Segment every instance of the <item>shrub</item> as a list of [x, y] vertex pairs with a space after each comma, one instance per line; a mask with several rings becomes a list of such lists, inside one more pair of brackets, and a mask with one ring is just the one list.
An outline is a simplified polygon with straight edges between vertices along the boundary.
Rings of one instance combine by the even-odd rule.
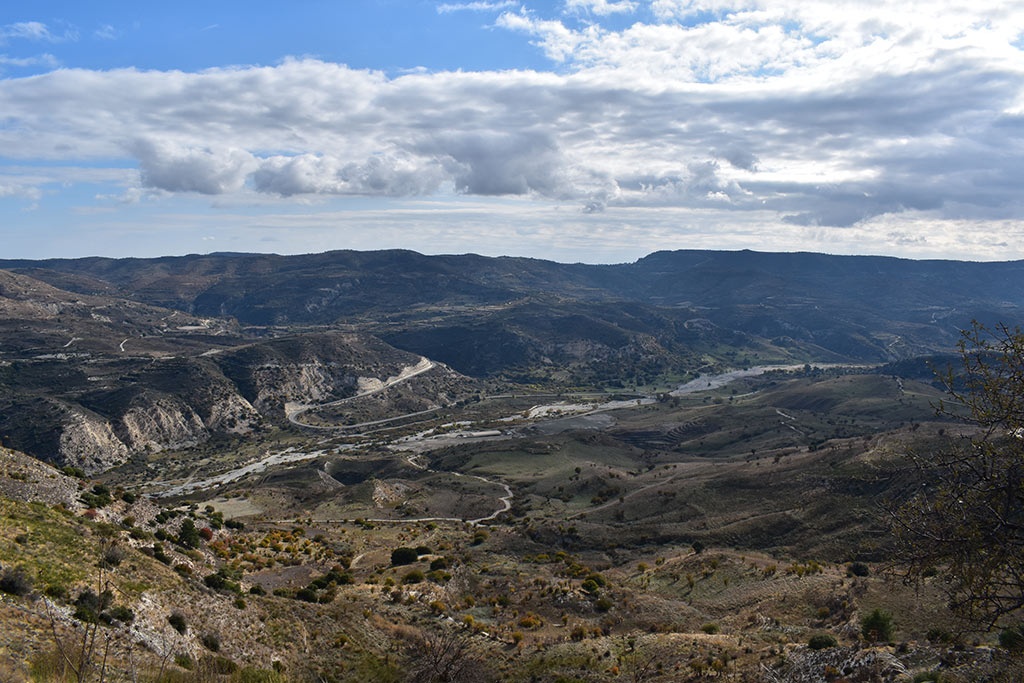
[[90, 491], [82, 493], [80, 497], [81, 502], [89, 507], [98, 509], [106, 506], [113, 502], [109, 488], [102, 484], [96, 484]]
[[316, 591], [310, 587], [306, 587], [298, 590], [295, 594], [296, 599], [308, 602], [312, 602], [314, 603], [318, 601], [318, 596]]
[[704, 544], [698, 540], [693, 542], [691, 546], [695, 554], [699, 554], [703, 552], [705, 548]]
[[212, 540], [214, 536], [214, 532], [209, 527], [204, 527], [197, 532], [203, 540], [208, 542]]
[[418, 570], [414, 570], [409, 572], [403, 576], [402, 583], [406, 584], [410, 584], [422, 582], [425, 578], [423, 573]]
[[182, 653], [175, 656], [174, 659], [175, 664], [184, 669], [188, 670], [192, 670], [194, 666], [192, 659], [186, 654]]
[[187, 630], [187, 623], [185, 617], [181, 612], [175, 611], [170, 614], [167, 619], [168, 623], [180, 634], [184, 635]]
[[[260, 669], [253, 667], [246, 667], [237, 672], [237, 680], [240, 683], [286, 683], [286, 679], [277, 671]], [[274, 663], [280, 666], [280, 661]]]
[[861, 633], [864, 638], [871, 642], [889, 642], [892, 638], [893, 628], [891, 615], [883, 610], [876, 608], [861, 620]]
[[808, 645], [812, 650], [819, 650], [838, 646], [835, 638], [828, 634], [820, 634], [812, 636], [809, 640]]
[[215, 590], [223, 589], [227, 583], [227, 579], [219, 573], [214, 573], [204, 577], [204, 581], [205, 585]]
[[266, 590], [259, 584], [255, 584], [249, 588], [249, 594], [260, 596], [266, 595]]
[[939, 671], [926, 671], [924, 672], [920, 672], [914, 675], [913, 680], [912, 678], [913, 683], [939, 683], [943, 680]]
[[133, 622], [135, 618], [134, 612], [126, 606], [115, 606], [107, 612], [100, 615], [103, 620], [108, 623], [112, 621], [117, 621], [125, 624], [129, 624]]
[[1000, 631], [998, 638], [1000, 646], [1008, 650], [1017, 652], [1024, 651], [1024, 625], [1020, 625]]
[[7, 568], [0, 575], [0, 591], [13, 595], [22, 596], [27, 595], [32, 589], [32, 580], [20, 566], [15, 568]]
[[488, 531], [480, 530], [475, 532], [472, 539], [472, 545], [479, 545], [486, 541], [489, 536]]
[[391, 554], [391, 562], [392, 566], [397, 566], [410, 564], [416, 562], [419, 556], [417, 550], [409, 547], [400, 547], [394, 549]]
[[61, 600], [67, 600], [68, 596], [67, 588], [62, 584], [51, 584], [46, 587], [44, 591], [46, 595], [54, 599]]
[[205, 647], [212, 652], [218, 652], [220, 648], [220, 641], [218, 636], [213, 633], [204, 633], [200, 640]]
[[108, 589], [98, 595], [90, 589], [84, 589], [78, 596], [75, 601], [75, 607], [74, 618], [86, 623], [98, 623], [104, 611], [109, 607], [113, 600], [113, 595]]
[[202, 660], [203, 668], [212, 674], [225, 676], [235, 674], [238, 670], [238, 665], [233, 661], [222, 656], [208, 657]]
[[152, 550], [153, 557], [164, 564], [169, 565], [173, 562], [172, 558], [165, 552], [162, 543], [154, 543]]
[[431, 549], [428, 546], [422, 545], [415, 547], [415, 550], [418, 556], [427, 555], [432, 553]]
[[701, 626], [701, 631], [709, 635], [716, 634], [720, 632], [720, 628], [717, 624], [713, 623], [707, 623]]
[[867, 564], [860, 562], [853, 562], [847, 566], [847, 572], [848, 576], [867, 577], [870, 573], [870, 569]]
[[443, 570], [448, 568], [448, 563], [447, 559], [443, 557], [439, 557], [434, 559], [430, 564], [430, 568], [432, 571], [437, 570]]
[[588, 594], [595, 595], [599, 592], [600, 589], [597, 583], [591, 579], [585, 579], [581, 584], [581, 589], [588, 593]]
[[116, 544], [112, 544], [105, 549], [99, 564], [100, 568], [109, 569], [119, 566], [126, 556], [125, 550]]

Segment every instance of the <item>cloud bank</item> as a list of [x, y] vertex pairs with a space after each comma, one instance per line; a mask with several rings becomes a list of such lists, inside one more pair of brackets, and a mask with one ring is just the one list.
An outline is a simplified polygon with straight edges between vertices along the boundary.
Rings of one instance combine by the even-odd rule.
[[[909, 214], [960, 220], [1020, 218], [1024, 169], [1024, 115], [1023, 2], [922, 3], [690, 0], [568, 0], [559, 15], [545, 16], [506, 1], [438, 4], [438, 12], [491, 12], [494, 30], [518, 32], [552, 60], [552, 71], [418, 72], [395, 76], [312, 59], [287, 59], [276, 65], [217, 68], [199, 72], [65, 69], [31, 77], [0, 79], [0, 146], [9, 159], [81, 163], [115, 159], [137, 168], [139, 188], [166, 193], [269, 197], [338, 196], [420, 197], [443, 192], [570, 202], [583, 214], [625, 207], [667, 207], [741, 215], [771, 215], [786, 225], [850, 227], [879, 216]], [[55, 40], [45, 25], [29, 23], [4, 26], [0, 37]], [[611, 16], [634, 18], [627, 28], [605, 28], [598, 20]]]

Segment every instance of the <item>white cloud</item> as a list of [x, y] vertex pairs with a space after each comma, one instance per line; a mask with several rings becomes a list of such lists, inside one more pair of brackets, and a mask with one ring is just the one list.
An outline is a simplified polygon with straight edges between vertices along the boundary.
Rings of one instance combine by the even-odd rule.
[[[503, 12], [495, 26], [525, 34], [558, 65], [559, 72], [410, 72], [397, 77], [315, 60], [287, 60], [276, 66], [221, 68], [199, 72], [66, 69], [33, 77], [0, 79], [5, 125], [0, 128], [0, 147], [9, 158], [52, 160], [126, 159], [138, 168], [139, 192], [196, 193], [232, 200], [343, 196], [416, 197], [450, 191], [470, 195], [568, 202], [581, 226], [632, 210], [652, 221], [652, 210], [704, 212], [747, 225], [753, 215], [792, 235], [838, 227], [863, 235], [864, 226], [878, 226], [878, 239], [896, 249], [917, 245], [945, 249], [952, 243], [886, 222], [886, 216], [917, 216], [931, 230], [944, 221], [1012, 220], [1024, 211], [1019, 179], [1024, 176], [1024, 67], [1016, 27], [1024, 25], [1024, 3], [860, 3], [766, 2], [656, 0], [650, 8], [662, 20], [613, 31], [597, 22], [550, 19], [528, 10]], [[565, 7], [604, 7], [623, 3], [568, 3]]]
[[213, 195], [241, 190], [248, 174], [259, 166], [253, 155], [241, 149], [223, 146], [197, 148], [146, 139], [137, 139], [129, 145], [130, 152], [138, 158], [142, 183], [146, 187], [162, 189], [171, 192], [194, 192]]
[[7, 55], [0, 55], [0, 66], [10, 66], [19, 67], [40, 66], [54, 68], [59, 65], [59, 61], [51, 54], [45, 53], [44, 54], [32, 57], [11, 57]]
[[8, 24], [0, 27], [0, 43], [5, 42], [9, 39], [23, 39], [54, 43], [77, 40], [78, 34], [74, 29], [66, 29], [63, 34], [53, 33], [46, 24], [35, 21], [27, 21]]
[[501, 0], [493, 1], [477, 0], [472, 2], [452, 3], [444, 3], [437, 6], [437, 13], [442, 14], [460, 11], [490, 12], [509, 8], [518, 5], [517, 0]]
[[565, 0], [566, 10], [571, 12], [574, 11], [585, 11], [600, 16], [605, 16], [618, 13], [631, 13], [637, 10], [638, 3], [631, 0]]
[[121, 34], [111, 25], [107, 24], [100, 27], [94, 31], [94, 37], [105, 40], [112, 40], [118, 38]]

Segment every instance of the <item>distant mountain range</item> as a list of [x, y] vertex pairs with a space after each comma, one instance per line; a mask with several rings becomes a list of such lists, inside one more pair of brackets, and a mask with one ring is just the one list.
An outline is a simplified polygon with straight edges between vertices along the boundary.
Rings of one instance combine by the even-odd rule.
[[[631, 264], [606, 265], [564, 264], [534, 259], [469, 255], [431, 256], [396, 250], [373, 252], [339, 251], [297, 256], [227, 253], [146, 259], [83, 258], [36, 261], [0, 259], [0, 269], [13, 270], [72, 292], [117, 297], [203, 316], [230, 317], [251, 326], [380, 322], [395, 319], [407, 322], [442, 312], [446, 321], [458, 317], [496, 322], [489, 312], [500, 311], [499, 325], [538, 325], [538, 316], [556, 320], [580, 315], [625, 331], [653, 333], [694, 320], [706, 320], [719, 328], [769, 339], [782, 337], [855, 360], [887, 360], [948, 347], [971, 319], [1020, 321], [1024, 310], [1024, 261], [988, 263], [794, 253], [689, 250], [656, 252]], [[408, 334], [400, 338], [415, 345]]]
[[386, 377], [426, 356], [456, 371], [424, 390], [437, 400], [442, 389], [450, 399], [478, 389], [471, 377], [556, 388], [606, 388], [648, 386], [730, 366], [817, 361], [883, 363], [949, 351], [972, 319], [1016, 325], [1024, 323], [1024, 262], [978, 263], [812, 254], [708, 251], [656, 252], [634, 263], [614, 265], [565, 264], [526, 258], [421, 255], [410, 251], [339, 252], [294, 256], [223, 253], [149, 259], [2, 260], [0, 273], [0, 436], [7, 444], [51, 460], [102, 469], [139, 451], [201, 443], [218, 433], [247, 433], [267, 421], [282, 423], [287, 401], [313, 402], [352, 394], [359, 377]]

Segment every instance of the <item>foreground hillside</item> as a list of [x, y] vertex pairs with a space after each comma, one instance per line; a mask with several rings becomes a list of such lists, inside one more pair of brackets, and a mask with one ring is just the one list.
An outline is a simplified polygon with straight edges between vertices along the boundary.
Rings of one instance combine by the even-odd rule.
[[[949, 681], [1018, 680], [1021, 661], [996, 645], [995, 635], [968, 631], [947, 612], [938, 583], [912, 590], [887, 568], [885, 525], [878, 506], [901, 495], [905, 481], [898, 455], [907, 443], [938, 443], [953, 425], [937, 421], [929, 406], [937, 391], [927, 384], [875, 374], [815, 371], [754, 376], [707, 390], [647, 402], [587, 403], [496, 398], [450, 408], [463, 418], [453, 432], [450, 414], [430, 415], [426, 423], [277, 435], [277, 449], [308, 452], [290, 463], [174, 493], [153, 485], [153, 472], [197, 482], [232, 462], [209, 448], [157, 454], [105, 474], [102, 484], [78, 479], [11, 450], [0, 453], [0, 553], [4, 582], [0, 651], [6, 679], [56, 680], [67, 665], [57, 645], [80, 656], [83, 635], [98, 644], [87, 658], [111, 680], [564, 681], [673, 680], [899, 680], [934, 672]], [[862, 624], [877, 609], [892, 616], [890, 633], [869, 635]]]

